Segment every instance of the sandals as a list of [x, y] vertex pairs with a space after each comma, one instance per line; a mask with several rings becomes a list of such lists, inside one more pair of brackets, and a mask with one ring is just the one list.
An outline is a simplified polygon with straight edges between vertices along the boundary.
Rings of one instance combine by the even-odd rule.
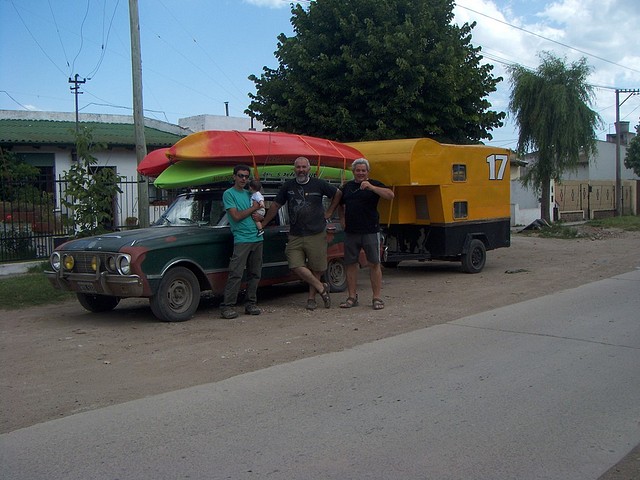
[[384, 307], [384, 302], [382, 299], [378, 298], [373, 298], [372, 302], [372, 306], [374, 310], [382, 310]]
[[313, 299], [307, 299], [306, 308], [308, 310], [312, 311], [316, 309], [317, 308], [317, 304], [315, 300]]
[[320, 292], [320, 295], [323, 301], [325, 309], [329, 309], [331, 306], [331, 299], [329, 293], [330, 286], [326, 283], [323, 283], [323, 287], [324, 287], [322, 292]]
[[340, 303], [340, 308], [350, 308], [354, 307], [358, 305], [358, 298], [357, 293], [355, 297], [348, 297], [345, 302]]

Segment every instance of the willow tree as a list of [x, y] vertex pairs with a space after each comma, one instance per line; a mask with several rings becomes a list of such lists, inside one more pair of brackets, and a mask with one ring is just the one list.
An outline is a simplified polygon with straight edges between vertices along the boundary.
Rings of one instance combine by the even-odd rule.
[[535, 72], [518, 65], [511, 66], [509, 70], [512, 88], [510, 97], [509, 110], [514, 115], [519, 131], [517, 150], [519, 154], [534, 153], [535, 159], [522, 180], [524, 185], [532, 187], [541, 194], [541, 218], [550, 222], [550, 182], [559, 180], [565, 171], [575, 169], [582, 153], [588, 160], [596, 151], [597, 147], [595, 129], [601, 121], [599, 115], [590, 108], [594, 92], [592, 87], [586, 81], [591, 70], [584, 57], [570, 65], [548, 52], [540, 54], [541, 63]]
[[246, 112], [274, 129], [347, 141], [418, 137], [429, 137], [450, 143], [476, 143], [483, 139], [491, 139], [491, 130], [501, 126], [506, 113], [493, 111], [487, 97], [502, 79], [492, 77], [493, 66], [484, 62], [479, 47], [473, 46], [471, 32], [476, 23], [459, 25], [453, 23], [454, 0], [317, 0], [304, 7], [298, 3], [293, 5], [291, 21], [295, 35], [291, 37], [279, 34], [276, 54], [279, 64], [277, 69], [263, 68], [262, 76], [250, 75], [257, 89]]

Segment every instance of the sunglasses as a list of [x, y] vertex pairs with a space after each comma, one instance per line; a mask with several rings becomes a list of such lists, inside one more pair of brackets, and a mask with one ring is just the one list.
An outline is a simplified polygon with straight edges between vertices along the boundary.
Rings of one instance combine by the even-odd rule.
[[247, 179], [251, 176], [247, 174], [242, 174], [238, 173], [237, 175], [236, 173], [236, 176], [242, 179]]

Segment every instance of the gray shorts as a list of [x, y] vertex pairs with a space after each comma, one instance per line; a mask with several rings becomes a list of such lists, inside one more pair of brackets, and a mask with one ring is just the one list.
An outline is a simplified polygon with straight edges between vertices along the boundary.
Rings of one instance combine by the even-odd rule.
[[369, 263], [375, 264], [379, 264], [381, 260], [380, 259], [381, 237], [380, 233], [361, 234], [345, 233], [344, 249], [345, 251], [344, 258], [345, 264], [353, 264], [358, 262], [361, 249], [365, 252], [366, 258]]

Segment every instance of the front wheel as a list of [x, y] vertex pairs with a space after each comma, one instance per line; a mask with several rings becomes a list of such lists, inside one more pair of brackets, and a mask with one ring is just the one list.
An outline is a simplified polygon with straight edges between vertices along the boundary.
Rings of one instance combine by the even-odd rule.
[[486, 262], [486, 249], [484, 243], [478, 239], [473, 239], [470, 243], [467, 253], [463, 254], [461, 260], [462, 266], [462, 270], [467, 273], [479, 273], [483, 269]]
[[340, 258], [329, 260], [325, 276], [325, 280], [330, 286], [330, 292], [344, 292], [347, 288], [347, 284], [346, 269], [344, 263], [344, 259]]
[[120, 298], [113, 296], [100, 295], [80, 293], [76, 293], [79, 303], [87, 310], [95, 313], [111, 311], [118, 305]]
[[200, 286], [196, 277], [192, 271], [184, 267], [174, 267], [165, 274], [160, 283], [158, 290], [155, 295], [150, 298], [150, 306], [153, 313], [156, 317], [163, 321], [172, 322], [180, 322], [190, 319], [195, 313], [198, 307], [200, 299]]

